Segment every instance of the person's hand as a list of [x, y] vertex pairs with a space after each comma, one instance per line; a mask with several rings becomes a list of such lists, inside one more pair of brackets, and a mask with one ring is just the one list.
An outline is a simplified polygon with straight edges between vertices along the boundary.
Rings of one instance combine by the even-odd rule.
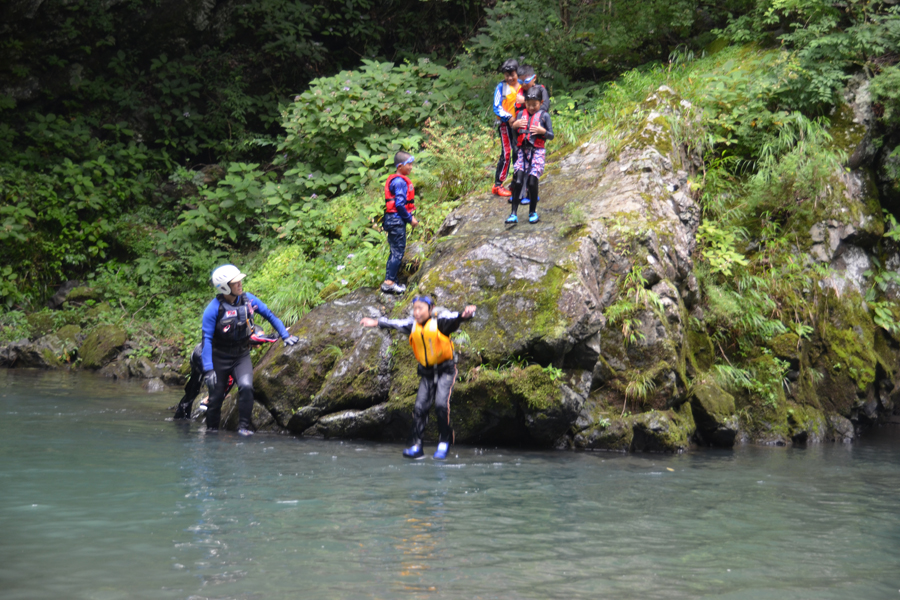
[[366, 327], [374, 327], [378, 326], [378, 322], [376, 319], [370, 318], [363, 318], [360, 320], [360, 324]]
[[411, 216], [411, 227], [414, 228], [418, 226], [419, 225], [419, 221], [413, 216], [412, 218]]
[[207, 387], [210, 394], [211, 395], [217, 383], [217, 376], [215, 370], [210, 370], [205, 373], [204, 381]]
[[527, 119], [522, 118], [513, 122], [511, 125], [512, 128], [517, 129], [523, 126], [527, 123]]
[[542, 135], [546, 133], [547, 132], [546, 128], [543, 127], [538, 124], [533, 124], [530, 129], [531, 133], [536, 133], [534, 134]]
[[518, 93], [516, 99], [517, 104], [521, 104], [520, 105], [524, 103], [524, 96], [522, 93]]
[[298, 343], [300, 339], [296, 336], [292, 335], [283, 339], [285, 347], [286, 346], [292, 346]]
[[475, 314], [476, 310], [476, 305], [469, 305], [464, 308], [461, 317], [463, 319], [469, 319]]

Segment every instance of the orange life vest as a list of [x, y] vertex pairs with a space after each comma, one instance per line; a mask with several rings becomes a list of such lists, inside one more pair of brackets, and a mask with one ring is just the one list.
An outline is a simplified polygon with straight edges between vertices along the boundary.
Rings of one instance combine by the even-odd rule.
[[503, 110], [514, 117], [516, 113], [516, 102], [518, 94], [519, 94], [520, 86], [511, 86], [503, 81], [503, 88], [504, 92], [500, 103]]
[[[519, 147], [523, 147], [523, 141], [536, 148], [545, 148], [545, 138], [541, 135], [532, 133], [531, 128], [532, 124], [540, 125], [542, 115], [543, 111], [539, 110], [533, 115], [527, 116], [527, 120], [525, 126], [518, 129], [518, 137], [517, 142]], [[522, 118], [521, 112], [518, 118]], [[527, 111], [523, 114], [528, 115]]]
[[400, 178], [404, 180], [408, 187], [408, 191], [406, 201], [406, 209], [409, 214], [413, 213], [416, 208], [414, 204], [415, 192], [414, 186], [408, 177], [396, 173], [389, 176], [385, 185], [385, 213], [397, 213], [394, 197], [390, 190], [390, 183], [396, 178]]
[[423, 367], [430, 367], [453, 359], [454, 346], [449, 337], [439, 331], [436, 319], [429, 319], [424, 326], [416, 322], [409, 337], [409, 341], [416, 359]]

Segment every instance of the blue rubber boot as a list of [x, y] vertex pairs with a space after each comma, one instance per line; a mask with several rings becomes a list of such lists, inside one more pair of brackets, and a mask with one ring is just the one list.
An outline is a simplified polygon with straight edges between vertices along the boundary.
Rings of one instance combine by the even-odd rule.
[[424, 454], [421, 444], [416, 444], [406, 448], [403, 452], [403, 456], [410, 459], [414, 459], [423, 458]]
[[512, 214], [506, 219], [505, 223], [508, 224], [517, 224], [518, 221], [517, 216], [518, 215]]
[[446, 442], [440, 442], [433, 456], [434, 460], [445, 460], [447, 456], [449, 449], [449, 444]]
[[531, 213], [529, 216], [529, 223], [533, 224], [538, 222], [539, 220], [539, 215], [535, 212], [536, 213]]

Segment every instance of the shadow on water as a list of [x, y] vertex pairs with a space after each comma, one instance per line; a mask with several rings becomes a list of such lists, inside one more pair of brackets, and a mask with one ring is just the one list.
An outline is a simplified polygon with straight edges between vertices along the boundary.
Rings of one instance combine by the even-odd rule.
[[867, 598], [900, 596], [895, 554], [900, 546], [900, 516], [896, 500], [900, 469], [900, 427], [880, 428], [857, 445], [814, 445], [804, 448], [741, 447], [733, 451], [705, 450], [676, 456], [524, 451], [516, 449], [453, 447], [448, 462], [403, 460], [398, 445], [258, 435], [246, 441], [231, 433], [203, 434], [196, 425], [163, 421], [179, 393], [146, 394], [138, 384], [113, 382], [84, 374], [0, 371], [1, 517], [0, 572], [5, 598], [636, 598]]

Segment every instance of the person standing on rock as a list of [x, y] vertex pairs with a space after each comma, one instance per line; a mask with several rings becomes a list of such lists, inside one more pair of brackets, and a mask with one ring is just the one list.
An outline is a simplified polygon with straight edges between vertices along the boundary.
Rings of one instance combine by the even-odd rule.
[[492, 193], [499, 196], [506, 197], [511, 196], [511, 191], [502, 186], [508, 175], [511, 164], [516, 161], [517, 149], [513, 131], [510, 125], [510, 121], [515, 115], [515, 108], [519, 92], [519, 88], [517, 71], [519, 66], [516, 60], [510, 59], [503, 63], [500, 70], [505, 78], [496, 87], [493, 99], [493, 110], [496, 117], [496, 124], [501, 144], [501, 153], [498, 161]]
[[545, 165], [545, 142], [554, 138], [550, 114], [541, 109], [542, 95], [538, 87], [533, 87], [525, 93], [524, 101], [526, 109], [518, 114], [516, 121], [512, 125], [518, 135], [519, 154], [515, 164], [512, 188], [511, 213], [506, 220], [507, 224], [513, 225], [517, 223], [517, 209], [523, 198], [529, 199], [529, 223], [537, 223], [539, 218], [536, 208], [539, 198], [539, 178], [543, 174]]
[[412, 307], [413, 318], [392, 320], [383, 317], [378, 319], [364, 318], [359, 323], [366, 327], [378, 327], [396, 330], [408, 336], [413, 353], [419, 364], [417, 371], [421, 378], [413, 413], [413, 428], [411, 433], [410, 446], [403, 451], [403, 456], [412, 459], [424, 457], [423, 438], [429, 411], [434, 404], [438, 421], [439, 442], [433, 458], [437, 460], [445, 460], [453, 437], [453, 431], [450, 422], [450, 396], [458, 373], [455, 360], [453, 343], [448, 336], [458, 329], [462, 322], [471, 319], [477, 308], [469, 304], [461, 313], [453, 312], [434, 317], [434, 302], [430, 296], [415, 296]]
[[385, 213], [382, 227], [386, 232], [390, 251], [386, 266], [386, 275], [381, 287], [382, 292], [400, 294], [406, 291], [406, 286], [396, 282], [397, 277], [405, 251], [407, 238], [406, 224], [414, 228], [418, 225], [418, 221], [413, 215], [415, 208], [414, 202], [415, 196], [414, 186], [409, 178], [413, 168], [414, 156], [402, 151], [395, 154], [394, 161], [396, 173], [389, 176], [385, 184]]
[[292, 346], [300, 340], [290, 334], [279, 319], [257, 297], [243, 291], [242, 281], [246, 276], [236, 266], [228, 264], [214, 270], [210, 280], [218, 295], [207, 305], [202, 318], [202, 361], [205, 382], [209, 390], [209, 400], [206, 418], [207, 431], [218, 431], [222, 404], [229, 387], [229, 378], [233, 377], [238, 386], [239, 436], [252, 436], [251, 415], [254, 401], [253, 390], [253, 368], [250, 356], [251, 337], [254, 331], [252, 317], [257, 312], [272, 324], [287, 346]]
[[517, 100], [516, 107], [516, 112], [518, 113], [525, 109], [524, 100], [524, 96], [531, 88], [537, 88], [541, 93], [541, 101], [540, 110], [549, 113], [550, 109], [550, 97], [546, 87], [536, 81], [537, 76], [533, 67], [529, 65], [521, 65], [518, 70], [518, 82], [520, 86], [520, 96], [521, 100]]

